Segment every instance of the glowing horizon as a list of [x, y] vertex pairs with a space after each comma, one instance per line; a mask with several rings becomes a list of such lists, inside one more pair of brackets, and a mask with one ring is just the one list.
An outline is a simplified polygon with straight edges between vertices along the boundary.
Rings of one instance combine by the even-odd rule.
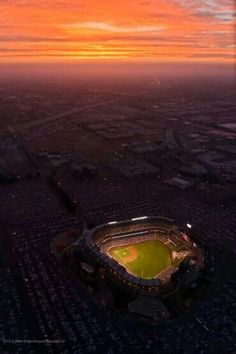
[[127, 0], [120, 2], [113, 0], [80, 0], [46, 0], [42, 2], [37, 0], [1, 0], [0, 5], [1, 22], [0, 47], [0, 63], [69, 62], [91, 61], [98, 62], [102, 60], [117, 61], [189, 62], [233, 63], [235, 58], [235, 43], [234, 39], [235, 11], [233, 0], [158, 0], [141, 1]]

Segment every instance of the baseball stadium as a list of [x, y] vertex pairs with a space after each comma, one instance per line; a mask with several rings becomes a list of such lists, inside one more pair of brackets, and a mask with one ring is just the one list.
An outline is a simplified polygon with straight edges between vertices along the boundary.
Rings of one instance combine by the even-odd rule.
[[187, 234], [187, 228], [178, 228], [172, 219], [161, 217], [151, 217], [143, 216], [124, 221], [112, 221], [97, 227], [91, 230], [86, 229], [80, 241], [87, 250], [88, 254], [93, 258], [94, 262], [107, 270], [112, 278], [123, 284], [126, 284], [129, 288], [139, 289], [141, 293], [147, 293], [161, 291], [170, 283], [172, 274], [179, 268], [180, 263], [189, 262], [197, 269], [201, 267], [203, 263], [203, 256], [201, 250], [197, 245]]

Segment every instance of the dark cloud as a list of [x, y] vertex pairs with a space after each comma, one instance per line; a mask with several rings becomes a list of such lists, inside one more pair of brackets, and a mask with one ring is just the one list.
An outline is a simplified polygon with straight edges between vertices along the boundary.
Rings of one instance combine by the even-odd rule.
[[236, 15], [236, 11], [229, 11], [231, 12], [227, 11], [229, 12], [221, 12], [216, 14], [215, 17], [216, 18], [222, 21], [229, 22], [233, 21], [235, 19]]
[[234, 11], [220, 12], [207, 10], [201, 9], [193, 13], [194, 15], [198, 16], [211, 18], [215, 20], [216, 19], [224, 22], [232, 22], [235, 17], [235, 13]]
[[169, 13], [152, 13], [148, 15], [149, 18], [164, 19], [176, 18], [177, 17], [173, 14]]
[[69, 9], [71, 10], [80, 8], [86, 5], [85, 4], [85, 3], [73, 1], [59, 0], [50, 1], [28, 0], [0, 0], [0, 4], [18, 7], [22, 6], [26, 7], [42, 9]]
[[[136, 34], [129, 35], [123, 34], [115, 35], [105, 34], [103, 35], [96, 35], [96, 42], [100, 42], [105, 41], [103, 42], [116, 41], [126, 41], [130, 42], [134, 41], [153, 42], [161, 42], [159, 43], [168, 42], [174, 44], [177, 42], [193, 43], [195, 37], [177, 36], [172, 39], [168, 36], [148, 35], [142, 35]], [[59, 42], [57, 43], [64, 42], [89, 42], [94, 42], [94, 38], [89, 37], [85, 36], [63, 37], [47, 37], [20, 35], [0, 35], [0, 42], [20, 42], [26, 43], [49, 42]]]
[[235, 18], [234, 1], [232, 0], [177, 0], [173, 0], [175, 4], [187, 9], [195, 16], [204, 17], [208, 20], [213, 19], [211, 20], [216, 20], [224, 22], [231, 22]]
[[208, 10], [199, 9], [201, 10], [197, 10], [195, 13], [194, 11], [194, 15], [206, 17], [211, 17], [213, 16], [214, 18], [215, 14]]
[[67, 38], [59, 37], [42, 37], [36, 36], [18, 35], [0, 35], [0, 42], [61, 42], [68, 41], [68, 39]]
[[[76, 43], [82, 45], [91, 44], [106, 44], [108, 47], [110, 43], [112, 47], [120, 46], [122, 42], [124, 46], [128, 45], [130, 46], [135, 45], [139, 45], [145, 47], [153, 46], [154, 48], [160, 46], [166, 47], [171, 46], [187, 47], [192, 48], [196, 47], [203, 48], [207, 48], [207, 44], [205, 42], [206, 34], [199, 32], [188, 36], [178, 36], [172, 37], [164, 35], [143, 35], [135, 34], [131, 35], [121, 34], [112, 36], [107, 34], [96, 36], [96, 42], [93, 37], [82, 36], [66, 37], [43, 37], [37, 36], [15, 35], [0, 35], [0, 43], [9, 43], [30, 44], [49, 43], [56, 44], [71, 44]], [[227, 32], [223, 34], [212, 33], [212, 37], [223, 37], [225, 45], [225, 39], [228, 34]], [[66, 50], [77, 50], [71, 46], [67, 46]], [[222, 47], [221, 41], [214, 47]]]
[[190, 58], [194, 58], [198, 59], [203, 58], [201, 59], [214, 58], [226, 58], [230, 59], [235, 57], [234, 54], [228, 53], [206, 53], [202, 54], [201, 53], [197, 54], [194, 54], [186, 57]]

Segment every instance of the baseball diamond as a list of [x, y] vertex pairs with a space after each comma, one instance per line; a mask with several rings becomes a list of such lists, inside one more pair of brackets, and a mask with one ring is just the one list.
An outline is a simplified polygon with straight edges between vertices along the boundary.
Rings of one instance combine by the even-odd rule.
[[150, 240], [131, 245], [113, 247], [108, 251], [109, 255], [119, 263], [125, 267], [127, 271], [140, 278], [146, 279], [150, 279], [155, 278], [158, 274], [172, 263], [171, 258], [171, 252], [165, 244], [157, 240]]

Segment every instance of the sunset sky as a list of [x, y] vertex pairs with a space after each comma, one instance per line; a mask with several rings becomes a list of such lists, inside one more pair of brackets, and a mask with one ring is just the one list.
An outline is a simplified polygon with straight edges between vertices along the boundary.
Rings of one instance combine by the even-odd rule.
[[0, 62], [28, 62], [52, 62], [112, 60], [151, 61], [157, 62], [164, 61], [178, 61], [217, 62], [232, 63], [234, 59], [235, 47], [234, 33], [235, 17], [234, 1], [228, 0], [114, 0], [0, 0]]

